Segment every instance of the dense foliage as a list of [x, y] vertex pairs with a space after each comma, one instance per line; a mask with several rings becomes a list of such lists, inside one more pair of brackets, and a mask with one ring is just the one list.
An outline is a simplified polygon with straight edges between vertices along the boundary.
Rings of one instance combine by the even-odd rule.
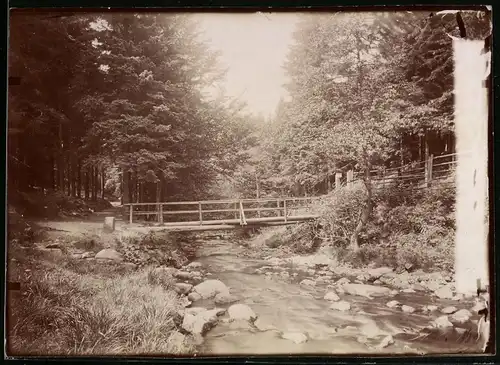
[[[260, 160], [260, 185], [267, 188], [264, 194], [279, 190], [294, 195], [316, 195], [330, 191], [336, 173], [353, 168], [365, 185], [357, 206], [347, 229], [352, 247], [357, 249], [374, 207], [373, 174], [378, 170], [426, 160], [430, 154], [437, 155], [454, 152], [453, 119], [453, 79], [452, 36], [456, 35], [458, 26], [455, 14], [435, 14], [412, 12], [309, 14], [299, 22], [285, 67], [290, 81], [286, 86], [290, 98], [281, 102], [262, 144], [264, 152]], [[487, 36], [486, 15], [481, 12], [462, 12], [470, 36], [475, 39]]]
[[208, 89], [217, 87], [225, 73], [218, 65], [218, 54], [208, 49], [200, 39], [196, 22], [188, 15], [143, 14], [121, 13], [98, 15], [35, 13], [19, 12], [12, 13], [9, 60], [9, 73], [13, 81], [9, 89], [9, 179], [12, 194], [15, 186], [19, 191], [58, 189], [69, 195], [96, 199], [100, 192], [123, 193], [125, 201], [154, 201], [181, 196], [185, 199], [206, 194], [218, 176], [231, 175], [237, 164], [246, 159], [245, 146], [250, 140], [249, 126], [240, 106], [222, 93], [208, 93]]

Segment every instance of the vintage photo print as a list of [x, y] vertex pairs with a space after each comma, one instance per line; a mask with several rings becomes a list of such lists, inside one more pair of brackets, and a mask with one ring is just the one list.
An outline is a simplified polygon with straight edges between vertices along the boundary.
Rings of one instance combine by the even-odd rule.
[[7, 165], [7, 255], [6, 356], [110, 356], [335, 355], [367, 356], [478, 355], [495, 353], [491, 297], [490, 185], [488, 147], [491, 133], [490, 78], [492, 15], [489, 7], [451, 9], [407, 7], [395, 9], [341, 9], [317, 11], [185, 11], [14, 9], [9, 14]]

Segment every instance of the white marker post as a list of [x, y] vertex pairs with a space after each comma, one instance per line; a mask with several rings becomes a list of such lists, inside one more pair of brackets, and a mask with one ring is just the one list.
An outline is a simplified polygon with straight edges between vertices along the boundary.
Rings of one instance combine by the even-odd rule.
[[476, 292], [478, 279], [483, 287], [489, 284], [488, 263], [488, 171], [487, 167], [488, 157], [488, 110], [487, 89], [483, 87], [483, 81], [487, 72], [486, 56], [482, 54], [484, 42], [453, 38], [454, 67], [455, 118], [457, 163], [456, 184], [457, 189], [456, 202], [456, 220], [457, 228], [455, 242], [455, 285], [457, 293], [470, 294]]

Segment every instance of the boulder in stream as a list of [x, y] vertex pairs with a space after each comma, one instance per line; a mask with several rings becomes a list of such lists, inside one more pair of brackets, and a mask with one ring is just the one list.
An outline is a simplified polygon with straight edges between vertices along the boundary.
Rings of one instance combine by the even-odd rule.
[[316, 282], [312, 280], [306, 279], [305, 279], [300, 282], [300, 285], [307, 286], [315, 286], [316, 284]]
[[454, 295], [453, 296], [453, 292], [449, 286], [444, 286], [434, 291], [434, 295], [442, 299], [452, 299]]
[[411, 313], [415, 312], [415, 308], [407, 305], [403, 305], [401, 308], [401, 310], [405, 313]]
[[443, 314], [452, 314], [456, 312], [457, 312], [458, 309], [456, 307], [452, 306], [447, 306], [449, 307], [442, 308], [441, 311]]
[[335, 282], [335, 285], [340, 286], [350, 283], [350, 280], [347, 278], [344, 277]]
[[442, 328], [453, 327], [453, 325], [449, 320], [448, 316], [446, 315], [444, 315], [437, 318], [432, 322], [432, 326], [436, 328]]
[[283, 339], [284, 339], [292, 341], [297, 344], [299, 344], [307, 342], [307, 336], [304, 334], [300, 332], [286, 332], [282, 334]]
[[391, 290], [389, 288], [385, 287], [366, 284], [349, 283], [342, 286], [346, 293], [352, 295], [363, 296], [371, 299], [374, 296], [383, 296], [390, 295]]
[[472, 314], [469, 310], [465, 309], [461, 309], [456, 312], [451, 316], [451, 320], [452, 322], [456, 322], [462, 324], [468, 321], [472, 315]]
[[387, 347], [393, 344], [394, 344], [394, 340], [392, 336], [393, 335], [389, 335], [385, 337], [384, 338], [381, 342], [377, 347], [380, 349], [386, 348]]
[[425, 305], [422, 309], [422, 310], [424, 313], [428, 312], [432, 312], [437, 310], [438, 308], [438, 306], [434, 305]]
[[397, 300], [394, 300], [390, 301], [385, 305], [389, 308], [394, 308], [400, 306], [400, 304]]
[[209, 299], [214, 297], [218, 294], [225, 294], [229, 295], [229, 290], [225, 284], [219, 280], [209, 279], [197, 285], [192, 290], [197, 293], [204, 299]]
[[335, 292], [331, 291], [325, 294], [324, 299], [328, 301], [339, 301], [340, 299], [340, 297]]
[[381, 278], [381, 277], [391, 273], [393, 272], [393, 269], [388, 267], [381, 267], [377, 268], [369, 269], [367, 273], [369, 276], [371, 280], [375, 280]]
[[228, 293], [219, 293], [215, 296], [214, 300], [216, 304], [221, 305], [230, 304], [238, 301], [238, 298], [235, 296]]
[[351, 309], [351, 306], [349, 302], [345, 301], [337, 301], [339, 302], [334, 302], [330, 305], [330, 309], [341, 311], [347, 311]]
[[242, 320], [255, 321], [257, 318], [257, 316], [253, 310], [248, 306], [244, 304], [234, 304], [229, 307], [227, 311], [230, 318], [234, 320]]

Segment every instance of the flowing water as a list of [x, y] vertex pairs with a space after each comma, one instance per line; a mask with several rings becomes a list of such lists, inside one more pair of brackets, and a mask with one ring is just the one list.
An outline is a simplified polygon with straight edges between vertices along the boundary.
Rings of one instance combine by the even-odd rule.
[[[338, 295], [351, 304], [351, 310], [345, 312], [329, 309], [331, 303], [323, 299], [327, 284], [307, 288], [298, 283], [308, 275], [289, 268], [273, 268], [278, 274], [285, 270], [291, 274], [289, 278], [277, 274], [265, 275], [256, 273], [256, 269], [270, 265], [266, 260], [245, 257], [245, 249], [234, 243], [222, 240], [206, 241], [198, 259], [214, 277], [225, 283], [242, 304], [248, 304], [258, 316], [258, 329], [253, 326], [239, 328], [230, 323], [220, 323], [206, 335], [204, 345], [200, 352], [207, 355], [237, 354], [246, 355], [271, 354], [404, 354], [479, 352], [479, 346], [475, 340], [474, 324], [470, 323], [462, 329], [432, 331], [425, 328], [442, 313], [403, 313], [400, 308], [389, 309], [385, 304], [392, 299], [416, 308], [431, 304], [443, 307], [453, 305], [459, 309], [472, 307], [472, 303], [441, 300], [424, 293], [401, 293], [394, 296], [370, 299], [358, 296]], [[282, 334], [287, 332], [299, 332], [306, 335], [308, 339], [305, 343], [298, 343], [282, 338]], [[387, 335], [393, 336], [394, 343], [384, 348], [378, 346]], [[211, 306], [207, 302], [196, 305]], [[332, 283], [340, 278], [334, 276]]]

